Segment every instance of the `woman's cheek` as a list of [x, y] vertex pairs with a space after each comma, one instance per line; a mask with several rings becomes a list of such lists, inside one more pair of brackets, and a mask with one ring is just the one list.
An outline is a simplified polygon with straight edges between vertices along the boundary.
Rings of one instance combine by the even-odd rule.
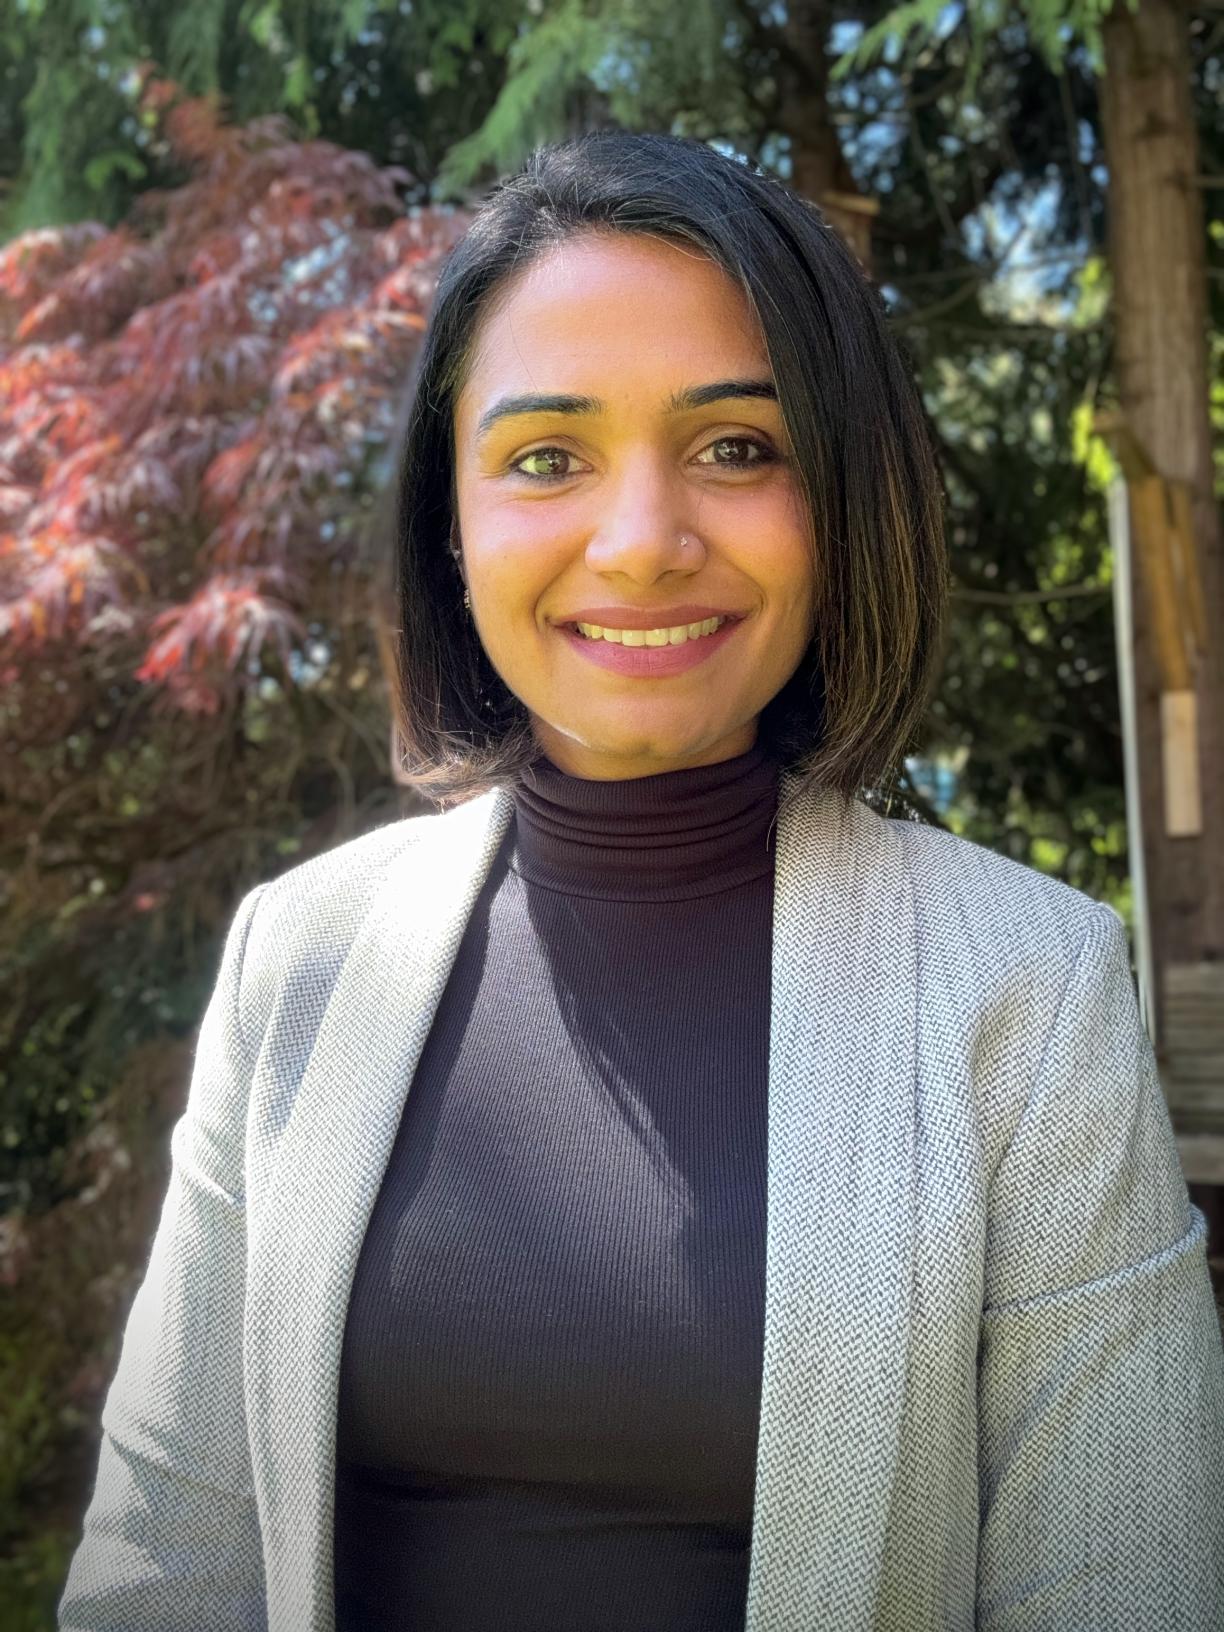
[[566, 540], [574, 541], [582, 536], [582, 507], [560, 498], [548, 500], [508, 501], [491, 508], [483, 520], [482, 531], [487, 528], [491, 535], [508, 547], [518, 548], [540, 544], [555, 546]]

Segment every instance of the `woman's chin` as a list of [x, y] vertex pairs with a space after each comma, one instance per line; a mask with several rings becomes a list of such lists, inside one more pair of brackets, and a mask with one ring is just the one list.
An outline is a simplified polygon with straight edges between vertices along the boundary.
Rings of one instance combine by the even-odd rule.
[[560, 767], [582, 777], [642, 776], [690, 765], [712, 763], [747, 751], [755, 739], [755, 721], [733, 728], [722, 722], [711, 722], [708, 728], [695, 730], [690, 710], [683, 727], [669, 730], [657, 721], [634, 728], [623, 718], [606, 722], [588, 720], [552, 725], [533, 715], [535, 734], [545, 754]]

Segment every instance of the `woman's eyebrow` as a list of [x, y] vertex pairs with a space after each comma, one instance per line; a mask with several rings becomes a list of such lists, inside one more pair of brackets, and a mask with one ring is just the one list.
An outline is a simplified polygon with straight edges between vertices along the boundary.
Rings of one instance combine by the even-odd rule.
[[[504, 397], [495, 402], [481, 417], [477, 426], [477, 438], [481, 437], [499, 420], [507, 417], [541, 413], [597, 416], [607, 411], [607, 403], [594, 397], [562, 394], [525, 394]], [[672, 394], [664, 408], [667, 413], [687, 412], [725, 400], [736, 398], [777, 400], [777, 389], [770, 379], [729, 379], [686, 388]]]

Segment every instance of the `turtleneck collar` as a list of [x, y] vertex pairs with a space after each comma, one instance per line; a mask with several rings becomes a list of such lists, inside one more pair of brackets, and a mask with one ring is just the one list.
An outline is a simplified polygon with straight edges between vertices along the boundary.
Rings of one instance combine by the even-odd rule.
[[772, 871], [779, 767], [759, 743], [739, 756], [709, 765], [638, 778], [604, 781], [571, 776], [542, 756], [526, 772], [514, 792], [515, 822], [511, 869], [531, 883], [562, 893], [624, 901], [668, 901], [688, 899], [731, 889]]

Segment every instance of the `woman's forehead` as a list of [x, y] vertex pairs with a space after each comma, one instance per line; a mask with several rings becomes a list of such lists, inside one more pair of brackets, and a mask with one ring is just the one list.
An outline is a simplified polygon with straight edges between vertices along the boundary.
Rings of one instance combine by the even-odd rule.
[[746, 294], [722, 268], [693, 248], [640, 236], [603, 234], [555, 246], [522, 271], [493, 304], [480, 325], [459, 407], [462, 417], [484, 414], [488, 397], [509, 392], [566, 392], [605, 399], [609, 394], [662, 396], [724, 378], [771, 378], [764, 337]]

